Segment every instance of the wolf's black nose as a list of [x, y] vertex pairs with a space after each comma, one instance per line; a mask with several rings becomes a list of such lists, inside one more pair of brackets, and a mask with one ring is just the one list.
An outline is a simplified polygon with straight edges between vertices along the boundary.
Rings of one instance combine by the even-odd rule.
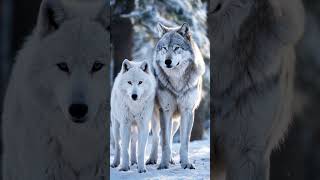
[[133, 100], [137, 100], [137, 96], [138, 98], [137, 94], [134, 94], [131, 96]]
[[170, 65], [171, 65], [172, 61], [171, 59], [167, 59], [166, 58], [165, 63], [167, 66]]
[[80, 119], [83, 119], [85, 117], [88, 111], [88, 106], [85, 104], [72, 104], [69, 108], [69, 112], [72, 117], [75, 118], [75, 122], [80, 122], [80, 123], [84, 121]]

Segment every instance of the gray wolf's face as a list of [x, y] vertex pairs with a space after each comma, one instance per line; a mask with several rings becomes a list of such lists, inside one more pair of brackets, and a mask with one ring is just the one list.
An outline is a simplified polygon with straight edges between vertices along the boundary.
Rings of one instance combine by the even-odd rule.
[[225, 45], [230, 45], [234, 40], [238, 38], [241, 30], [241, 27], [250, 15], [251, 8], [254, 2], [253, 0], [211, 0], [210, 3], [208, 21], [210, 24], [211, 30], [210, 34], [213, 36], [214, 42], [219, 42], [214, 48], [218, 48]]
[[122, 63], [121, 78], [119, 84], [119, 86], [120, 90], [125, 97], [123, 98], [128, 99], [134, 103], [140, 103], [148, 99], [154, 90], [151, 88], [155, 88], [155, 80], [151, 77], [153, 76], [151, 71], [150, 70], [149, 65], [146, 61], [142, 62], [132, 62], [128, 60], [124, 60], [123, 65]]
[[[63, 20], [64, 17], [58, 17], [59, 21], [53, 18], [64, 13], [60, 12], [57, 16], [51, 17], [52, 13], [45, 13], [47, 8], [51, 8], [52, 4], [43, 4], [38, 22], [38, 33], [41, 39], [37, 60], [34, 65], [38, 69], [41, 80], [53, 97], [54, 104], [59, 108], [66, 118], [66, 119], [76, 123], [82, 123], [92, 121], [96, 116], [103, 103], [106, 103], [107, 71], [107, 44], [109, 40], [109, 36], [103, 24], [97, 20], [82, 18], [67, 19]], [[53, 10], [59, 10], [58, 7]]]
[[155, 59], [158, 65], [167, 73], [184, 70], [192, 61], [194, 55], [192, 49], [190, 41], [190, 35], [189, 28], [187, 24], [182, 25], [181, 27], [175, 28], [169, 28], [159, 24], [158, 27], [161, 38], [158, 43], [156, 47], [156, 55]]

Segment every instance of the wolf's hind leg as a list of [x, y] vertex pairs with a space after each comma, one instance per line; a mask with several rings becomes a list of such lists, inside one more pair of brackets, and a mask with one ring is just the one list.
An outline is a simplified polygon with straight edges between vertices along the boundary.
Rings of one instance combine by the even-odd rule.
[[119, 134], [120, 125], [117, 121], [113, 121], [112, 124], [112, 129], [113, 133], [112, 133], [114, 141], [115, 149], [115, 156], [112, 164], [111, 165], [112, 168], [117, 168], [120, 163], [120, 143], [119, 145], [120, 139], [120, 132]]
[[130, 156], [131, 165], [137, 164], [136, 150], [137, 148], [136, 149], [137, 141], [138, 131], [136, 126], [132, 126], [131, 129], [132, 134], [131, 139], [131, 144], [130, 142], [131, 146], [130, 144], [131, 148], [130, 146], [131, 151]]
[[152, 165], [157, 163], [158, 154], [158, 150], [159, 138], [160, 128], [159, 117], [158, 112], [154, 112], [152, 120], [152, 144], [151, 153], [149, 159], [147, 160], [146, 165]]
[[[180, 118], [176, 118], [178, 119], [173, 119], [172, 128], [170, 139], [170, 146], [172, 150], [173, 141], [173, 138], [179, 128], [180, 124]], [[172, 156], [172, 152], [171, 151], [170, 158], [170, 164], [175, 164], [175, 163]]]

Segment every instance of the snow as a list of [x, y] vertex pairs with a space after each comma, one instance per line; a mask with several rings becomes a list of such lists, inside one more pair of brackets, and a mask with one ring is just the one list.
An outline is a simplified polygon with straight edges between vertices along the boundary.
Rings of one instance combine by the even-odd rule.
[[[123, 172], [118, 171], [118, 168], [110, 168], [110, 179], [113, 180], [190, 180], [205, 180], [210, 179], [210, 139], [205, 139], [207, 140], [195, 141], [191, 142], [189, 148], [189, 160], [194, 164], [196, 169], [182, 169], [179, 163], [179, 153], [180, 143], [174, 143], [172, 150], [173, 154], [173, 158], [176, 163], [175, 165], [170, 165], [169, 169], [161, 170], [157, 170], [161, 157], [161, 147], [159, 147], [158, 165], [146, 165], [147, 173], [137, 173], [137, 165], [131, 166], [129, 171]], [[113, 160], [114, 156], [114, 151], [111, 147], [110, 156], [110, 165]], [[151, 148], [151, 143], [147, 147], [146, 160], [149, 156]], [[149, 137], [149, 143], [150, 141], [151, 137]]]

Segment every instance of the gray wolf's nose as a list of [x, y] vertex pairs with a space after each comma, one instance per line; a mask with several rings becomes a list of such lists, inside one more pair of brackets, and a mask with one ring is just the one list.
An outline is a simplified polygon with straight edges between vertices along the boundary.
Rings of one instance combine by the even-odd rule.
[[172, 61], [171, 59], [167, 59], [166, 58], [165, 63], [167, 66], [171, 65]]
[[137, 96], [138, 98], [137, 94], [134, 94], [131, 96], [134, 101], [137, 100]]
[[69, 114], [73, 117], [73, 121], [77, 123], [81, 123], [85, 122], [85, 118], [84, 118], [86, 115], [88, 111], [88, 106], [85, 104], [71, 104], [73, 105], [69, 106]]

